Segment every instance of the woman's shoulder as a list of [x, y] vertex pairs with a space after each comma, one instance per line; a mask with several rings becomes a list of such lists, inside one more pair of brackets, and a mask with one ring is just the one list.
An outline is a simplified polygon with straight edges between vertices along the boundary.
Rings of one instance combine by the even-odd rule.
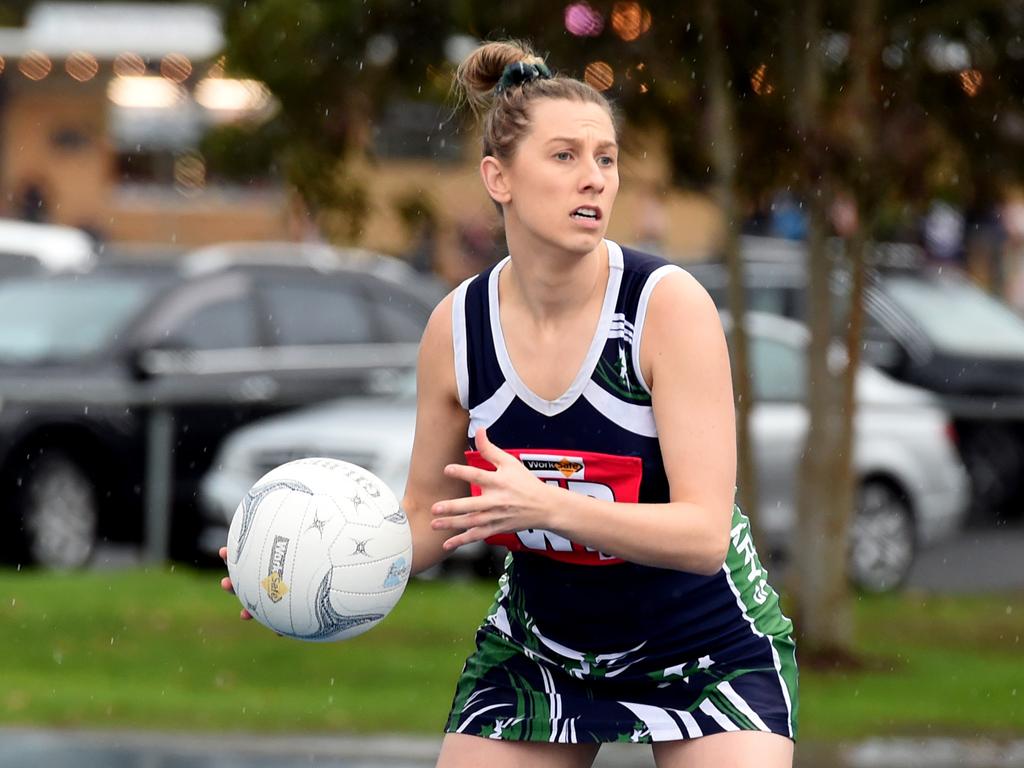
[[616, 250], [619, 255], [624, 273], [650, 274], [664, 267], [677, 266], [664, 257], [650, 253], [628, 246], [622, 245], [609, 240], [607, 245], [612, 253], [612, 262], [616, 261]]
[[681, 300], [689, 304], [694, 302], [705, 307], [712, 302], [706, 290], [683, 266], [663, 257], [626, 246], [620, 246], [610, 242], [610, 247], [616, 248], [621, 255], [623, 293], [622, 297], [626, 306], [635, 303], [638, 309], [644, 314], [655, 297], [659, 297], [657, 303], [670, 305]]

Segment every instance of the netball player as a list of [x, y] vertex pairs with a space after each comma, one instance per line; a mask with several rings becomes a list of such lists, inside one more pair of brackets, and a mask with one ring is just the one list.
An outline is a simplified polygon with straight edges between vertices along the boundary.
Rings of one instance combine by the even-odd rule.
[[791, 622], [784, 616], [755, 551], [746, 518], [735, 506], [735, 424], [727, 348], [716, 309], [705, 291], [681, 268], [605, 239], [619, 184], [617, 128], [605, 97], [582, 81], [555, 75], [524, 43], [494, 42], [481, 45], [457, 70], [456, 86], [483, 121], [482, 182], [503, 216], [509, 257], [458, 287], [435, 310], [424, 333], [419, 356], [416, 434], [403, 504], [414, 532], [414, 572], [430, 567], [459, 546], [484, 539], [511, 549], [493, 605], [476, 633], [476, 646], [458, 681], [438, 763], [442, 768], [590, 766], [602, 742], [650, 742], [658, 768], [779, 768], [791, 766], [797, 714], [797, 673]]

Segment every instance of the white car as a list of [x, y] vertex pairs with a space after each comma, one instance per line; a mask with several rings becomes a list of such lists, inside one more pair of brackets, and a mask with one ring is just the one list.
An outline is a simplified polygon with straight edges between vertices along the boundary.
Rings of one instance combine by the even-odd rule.
[[[858, 371], [854, 458], [858, 487], [855, 518], [851, 528], [850, 573], [853, 583], [864, 590], [881, 591], [897, 588], [909, 573], [916, 549], [948, 537], [960, 527], [968, 506], [968, 478], [956, 451], [950, 422], [929, 392], [896, 382], [868, 365]], [[406, 478], [413, 437], [415, 412], [414, 382], [410, 376], [398, 396], [340, 400], [254, 423], [233, 434], [225, 443], [201, 486], [202, 503], [213, 525], [205, 533], [210, 552], [226, 540], [226, 528], [240, 500], [259, 477], [284, 462], [307, 456], [327, 456], [353, 462], [375, 472], [401, 497]], [[759, 483], [759, 518], [762, 550], [785, 556], [796, 520], [797, 480], [808, 422], [804, 399], [806, 328], [790, 319], [752, 312], [748, 318], [757, 403], [752, 412], [752, 432]], [[478, 548], [462, 556], [488, 558], [487, 551]]]
[[69, 271], [80, 272], [88, 270], [96, 261], [94, 242], [85, 231], [72, 227], [37, 223], [8, 219], [0, 219], [0, 277], [18, 275]]

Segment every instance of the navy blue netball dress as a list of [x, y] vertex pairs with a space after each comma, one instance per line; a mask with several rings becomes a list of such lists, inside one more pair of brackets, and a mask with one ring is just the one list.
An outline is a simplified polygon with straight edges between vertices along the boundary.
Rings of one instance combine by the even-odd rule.
[[[720, 572], [707, 576], [625, 562], [543, 530], [526, 530], [489, 539], [510, 549], [495, 601], [476, 635], [476, 650], [468, 659], [458, 683], [446, 731], [509, 740], [570, 743], [669, 741], [735, 730], [758, 730], [796, 738], [797, 672], [791, 622], [783, 614], [754, 548], [747, 518], [734, 507], [729, 553]], [[508, 258], [460, 286], [453, 298], [453, 336], [459, 398], [470, 415], [470, 438], [482, 426], [496, 445], [518, 457], [538, 478], [572, 491], [615, 502], [668, 503], [669, 491], [647, 385], [639, 366], [639, 346], [649, 298], [659, 280], [679, 267], [608, 241], [609, 277], [597, 331], [582, 367], [568, 390], [556, 400], [545, 400], [528, 389], [510, 363], [499, 320], [498, 277]], [[466, 460], [476, 466], [489, 466], [471, 449]]]

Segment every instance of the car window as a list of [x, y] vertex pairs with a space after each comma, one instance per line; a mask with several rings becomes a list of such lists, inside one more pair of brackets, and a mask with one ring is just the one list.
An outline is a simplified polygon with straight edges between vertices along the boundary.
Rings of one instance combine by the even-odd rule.
[[394, 303], [382, 302], [376, 305], [376, 308], [384, 335], [390, 341], [414, 343], [419, 341], [425, 326], [426, 317], [424, 317], [422, 311], [408, 303], [397, 301]]
[[35, 362], [47, 360], [70, 360], [97, 352], [113, 341], [164, 284], [156, 280], [93, 276], [87, 279], [24, 278], [0, 281], [0, 360], [7, 362]]
[[383, 280], [374, 279], [370, 284], [374, 307], [384, 338], [389, 341], [412, 343], [416, 343], [420, 340], [431, 310], [423, 299], [409, 292], [402, 287]]
[[166, 329], [166, 335], [174, 340], [176, 346], [192, 350], [233, 349], [259, 346], [259, 342], [256, 330], [252, 306], [247, 296], [240, 296], [212, 302], [198, 308], [174, 326]]
[[1024, 321], [1005, 305], [992, 297], [962, 277], [949, 275], [887, 275], [884, 281], [884, 290], [924, 331], [938, 350], [954, 354], [1014, 357], [1024, 356]]
[[803, 401], [805, 397], [806, 358], [803, 350], [768, 338], [753, 336], [750, 340], [751, 369], [755, 399], [759, 401]]
[[36, 274], [44, 271], [42, 264], [36, 259], [28, 255], [16, 253], [11, 253], [0, 251], [0, 278], [5, 278], [17, 276], [23, 276]]
[[267, 305], [267, 319], [272, 341], [280, 345], [326, 345], [352, 343], [367, 343], [376, 341], [373, 325], [371, 308], [359, 282], [354, 280], [321, 280], [270, 284], [264, 288]]

